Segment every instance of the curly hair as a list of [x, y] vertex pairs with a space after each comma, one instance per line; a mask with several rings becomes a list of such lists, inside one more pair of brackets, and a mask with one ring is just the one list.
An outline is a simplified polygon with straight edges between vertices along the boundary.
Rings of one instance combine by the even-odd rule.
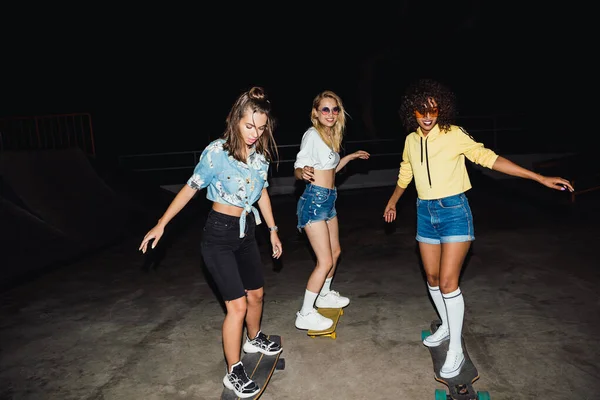
[[240, 95], [235, 102], [226, 119], [226, 128], [223, 136], [226, 142], [223, 147], [237, 160], [241, 162], [245, 162], [243, 147], [245, 146], [241, 133], [239, 131], [239, 124], [247, 110], [251, 111], [253, 115], [256, 113], [267, 115], [267, 127], [256, 143], [256, 151], [260, 154], [264, 155], [268, 161], [272, 161], [274, 153], [278, 157], [278, 153], [276, 144], [273, 135], [275, 127], [275, 120], [271, 113], [271, 105], [263, 88], [261, 87], [252, 87]]
[[408, 132], [415, 132], [419, 126], [415, 114], [415, 109], [423, 114], [426, 113], [429, 106], [428, 99], [434, 99], [437, 104], [438, 112], [437, 123], [441, 131], [448, 131], [455, 120], [456, 114], [456, 99], [454, 94], [448, 87], [441, 83], [432, 79], [427, 78], [423, 78], [411, 83], [406, 89], [402, 97], [399, 111], [400, 117], [404, 126]]

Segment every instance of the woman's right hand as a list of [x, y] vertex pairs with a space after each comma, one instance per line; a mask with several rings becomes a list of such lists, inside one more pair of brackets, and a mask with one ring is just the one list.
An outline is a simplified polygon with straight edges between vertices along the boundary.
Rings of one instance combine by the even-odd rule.
[[396, 208], [395, 204], [392, 204], [388, 203], [385, 209], [383, 216], [385, 221], [389, 223], [395, 220], [396, 218]]
[[302, 179], [305, 181], [310, 182], [314, 181], [314, 167], [308, 166], [304, 166], [302, 170]]
[[160, 225], [157, 225], [149, 231], [145, 236], [138, 250], [141, 250], [144, 254], [146, 253], [148, 244], [150, 240], [155, 240], [152, 244], [151, 248], [154, 249], [162, 236], [164, 232], [164, 227]]

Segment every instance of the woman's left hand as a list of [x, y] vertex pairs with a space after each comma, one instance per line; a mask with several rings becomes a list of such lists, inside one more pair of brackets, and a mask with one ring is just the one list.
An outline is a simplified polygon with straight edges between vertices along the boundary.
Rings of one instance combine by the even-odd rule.
[[368, 152], [361, 150], [360, 150], [351, 154], [352, 160], [359, 158], [362, 159], [369, 159], [370, 155]]
[[568, 180], [558, 177], [549, 177], [543, 176], [541, 182], [542, 184], [550, 188], [558, 190], [567, 190], [567, 188], [570, 192], [574, 192], [574, 188]]
[[283, 250], [281, 242], [279, 239], [277, 232], [271, 232], [270, 236], [272, 247], [272, 252], [273, 250], [272, 256], [273, 258], [278, 259], [280, 258], [283, 252]]

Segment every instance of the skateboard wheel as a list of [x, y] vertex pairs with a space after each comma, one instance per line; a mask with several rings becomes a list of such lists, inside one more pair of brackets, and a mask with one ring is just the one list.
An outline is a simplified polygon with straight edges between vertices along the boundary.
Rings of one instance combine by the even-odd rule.
[[275, 368], [277, 370], [284, 370], [285, 368], [285, 359], [283, 358], [279, 358], [277, 361]]
[[336, 336], [336, 332], [333, 332], [331, 335], [332, 339], [336, 339], [337, 335]]
[[436, 389], [435, 392], [435, 400], [447, 400], [447, 394], [445, 390], [441, 389]]
[[422, 330], [421, 333], [421, 340], [423, 340], [432, 334], [431, 331], [427, 330]]
[[478, 398], [478, 400], [490, 400], [490, 397], [489, 392], [485, 391], [479, 391], [477, 392]]

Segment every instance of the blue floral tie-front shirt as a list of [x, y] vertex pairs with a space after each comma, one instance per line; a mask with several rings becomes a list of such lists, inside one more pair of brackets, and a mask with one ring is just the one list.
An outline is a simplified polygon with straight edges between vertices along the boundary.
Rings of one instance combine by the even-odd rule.
[[210, 143], [203, 151], [191, 177], [187, 183], [192, 189], [200, 190], [207, 187], [207, 199], [211, 201], [243, 208], [246, 212], [242, 213], [240, 220], [240, 237], [245, 237], [246, 213], [253, 212], [257, 224], [262, 223], [258, 211], [253, 205], [260, 197], [263, 189], [269, 186], [267, 178], [268, 174], [269, 163], [263, 155], [256, 152], [253, 147], [246, 163], [239, 162], [223, 149], [224, 139], [217, 139]]

